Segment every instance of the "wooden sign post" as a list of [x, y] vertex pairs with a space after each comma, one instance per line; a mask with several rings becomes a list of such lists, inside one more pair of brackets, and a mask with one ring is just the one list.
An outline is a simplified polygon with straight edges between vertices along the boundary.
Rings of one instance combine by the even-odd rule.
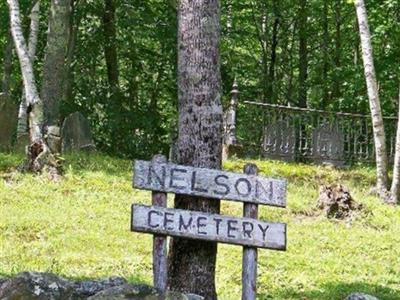
[[[256, 295], [257, 259], [257, 248], [263, 248], [286, 251], [286, 224], [266, 222], [258, 220], [258, 204], [286, 207], [286, 181], [257, 176], [258, 172], [257, 166], [253, 164], [247, 164], [244, 169], [244, 174], [240, 174], [211, 169], [196, 168], [168, 163], [164, 156], [156, 155], [151, 162], [145, 161], [135, 161], [133, 187], [152, 190], [152, 206], [132, 205], [131, 231], [150, 233], [154, 234], [153, 243], [153, 262], [154, 284], [158, 289], [165, 291], [167, 287], [167, 259], [166, 236], [172, 236], [234, 244], [243, 246], [242, 285], [242, 300], [254, 300]], [[193, 211], [166, 208], [166, 192], [244, 202], [244, 217], [240, 218]]]
[[[160, 290], [165, 291], [167, 288], [167, 237], [164, 235], [158, 235], [154, 234], [153, 237], [153, 282], [155, 287]], [[166, 208], [167, 204], [167, 194], [163, 192], [153, 191], [152, 194], [152, 205]], [[155, 155], [152, 161], [154, 164], [167, 162], [166, 157], [162, 155]]]
[[[258, 257], [257, 248], [253, 247], [247, 247], [243, 247], [242, 266], [242, 299], [256, 299], [256, 292], [257, 270], [257, 261]], [[243, 216], [255, 219], [259, 218], [258, 217], [258, 208], [257, 204], [244, 203], [243, 208]], [[258, 175], [258, 169], [256, 165], [252, 164], [247, 164], [244, 168], [244, 173], [250, 175]], [[286, 248], [286, 230], [285, 233], [285, 239], [284, 243]]]

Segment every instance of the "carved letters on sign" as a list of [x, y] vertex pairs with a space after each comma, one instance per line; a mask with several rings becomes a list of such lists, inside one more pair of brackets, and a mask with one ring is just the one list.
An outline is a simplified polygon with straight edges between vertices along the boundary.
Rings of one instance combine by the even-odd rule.
[[271, 223], [249, 218], [239, 218], [184, 210], [163, 208], [154, 206], [133, 205], [132, 210], [132, 230], [136, 231], [161, 234], [227, 243], [273, 249], [278, 250], [286, 250], [286, 224], [280, 223]]
[[286, 180], [271, 179], [253, 175], [240, 174], [211, 169], [197, 168], [166, 163], [155, 163], [144, 161], [135, 161], [134, 170], [134, 187], [156, 191], [160, 191], [214, 198], [231, 200], [284, 207], [286, 206]]

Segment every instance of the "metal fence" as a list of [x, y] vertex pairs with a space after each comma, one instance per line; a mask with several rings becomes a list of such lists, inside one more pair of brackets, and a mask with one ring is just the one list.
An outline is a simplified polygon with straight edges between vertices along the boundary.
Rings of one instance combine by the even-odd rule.
[[[246, 101], [239, 104], [238, 118], [235, 129], [238, 141], [243, 147], [244, 156], [254, 156], [274, 159], [311, 161], [319, 163], [332, 163], [340, 166], [346, 162], [374, 161], [375, 157], [372, 130], [371, 117], [366, 115], [338, 112], [331, 112], [319, 110], [284, 106], [254, 102]], [[395, 137], [397, 118], [385, 116], [384, 121], [389, 160], [393, 160], [395, 148]]]

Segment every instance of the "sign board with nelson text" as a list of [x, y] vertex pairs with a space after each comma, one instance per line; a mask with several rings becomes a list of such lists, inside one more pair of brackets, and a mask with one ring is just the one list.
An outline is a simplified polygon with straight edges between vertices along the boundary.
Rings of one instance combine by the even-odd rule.
[[282, 207], [286, 207], [286, 180], [274, 179], [253, 175], [241, 174], [212, 169], [198, 168], [167, 163], [158, 163], [146, 161], [136, 160], [134, 166], [134, 174], [133, 187], [156, 191], [167, 192], [220, 199], [275, 206]]

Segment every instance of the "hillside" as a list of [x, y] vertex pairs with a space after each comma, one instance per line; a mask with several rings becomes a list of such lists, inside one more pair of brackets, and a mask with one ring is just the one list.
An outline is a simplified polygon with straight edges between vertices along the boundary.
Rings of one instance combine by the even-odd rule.
[[[286, 252], [259, 250], [258, 279], [259, 299], [341, 299], [353, 291], [363, 291], [383, 299], [400, 299], [400, 207], [389, 207], [368, 193], [374, 181], [375, 169], [367, 166], [357, 166], [344, 170], [337, 170], [327, 167], [267, 161], [251, 161], [258, 165], [262, 176], [282, 177], [288, 180], [288, 209], [260, 207], [260, 218], [271, 221], [288, 222], [288, 248]], [[130, 233], [130, 207], [132, 203], [150, 204], [150, 192], [133, 190], [131, 184], [131, 162], [102, 155], [76, 155], [66, 157], [64, 180], [59, 183], [50, 182], [43, 176], [34, 176], [12, 172], [12, 167], [17, 165], [21, 157], [13, 155], [0, 154], [0, 276], [10, 276], [25, 270], [46, 271], [53, 272], [69, 278], [97, 278], [114, 275], [123, 276], [134, 282], [152, 283], [151, 256], [151, 235]], [[320, 184], [342, 183], [348, 187], [355, 200], [363, 204], [363, 210], [350, 222], [330, 220], [315, 208]], [[220, 244], [218, 250], [217, 285], [220, 299], [237, 299], [241, 289], [241, 247]], [[222, 213], [241, 217], [242, 207], [239, 203], [223, 202]], [[224, 169], [241, 172], [245, 160], [232, 160], [224, 164]], [[172, 197], [168, 204], [172, 208]]]

